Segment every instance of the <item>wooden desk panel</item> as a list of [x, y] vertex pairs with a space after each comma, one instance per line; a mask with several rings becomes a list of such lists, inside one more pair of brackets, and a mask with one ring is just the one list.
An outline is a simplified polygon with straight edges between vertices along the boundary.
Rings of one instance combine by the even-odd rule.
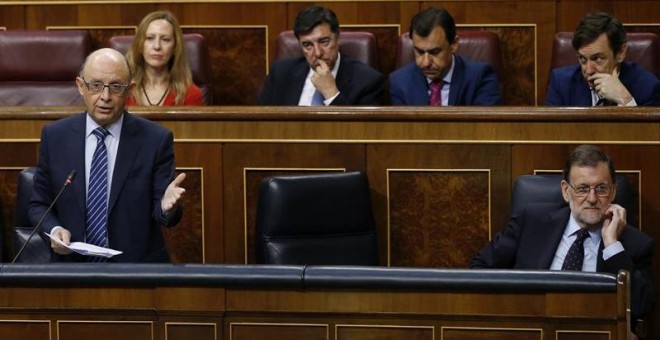
[[[580, 143], [592, 143], [600, 145], [613, 156], [617, 169], [629, 172], [639, 183], [639, 219], [642, 230], [659, 241], [660, 204], [660, 132], [660, 111], [652, 108], [616, 109], [490, 108], [448, 108], [440, 111], [423, 107], [397, 108], [206, 107], [202, 108], [139, 108], [136, 113], [172, 129], [175, 135], [175, 150], [179, 171], [193, 171], [197, 176], [187, 195], [187, 213], [196, 231], [186, 244], [170, 243], [175, 259], [190, 259], [190, 251], [199, 244], [205, 245], [197, 257], [208, 263], [252, 263], [251, 247], [257, 184], [259, 179], [268, 174], [325, 170], [332, 171], [356, 170], [365, 171], [369, 178], [378, 232], [381, 263], [411, 266], [439, 266], [462, 267], [476, 249], [507, 224], [512, 183], [518, 176], [544, 170], [560, 170], [570, 151]], [[10, 227], [17, 169], [35, 165], [41, 127], [51, 121], [80, 110], [76, 108], [10, 108], [0, 111], [0, 196], [5, 226]], [[464, 221], [458, 211], [464, 207], [489, 212], [466, 223], [477, 240], [465, 254], [450, 246], [460, 241], [425, 245], [411, 239], [396, 237], [392, 230], [392, 223], [439, 238], [449, 236], [451, 221]], [[427, 209], [427, 219], [407, 213], [402, 206], [392, 202], [392, 197], [406, 197], [406, 181], [419, 184], [423, 195], [411, 196], [413, 207], [427, 205], [443, 195], [453, 195], [457, 209]], [[470, 190], [488, 187], [488, 200], [476, 206]], [[660, 252], [656, 252], [654, 270], [660, 272]], [[433, 256], [449, 256], [449, 262], [434, 262]], [[443, 214], [448, 224], [438, 224], [436, 214]], [[426, 249], [420, 252], [406, 252], [405, 249]], [[446, 183], [441, 191], [434, 183]], [[3, 243], [7, 249], [10, 243], [7, 237]], [[450, 178], [458, 184], [448, 186]]]

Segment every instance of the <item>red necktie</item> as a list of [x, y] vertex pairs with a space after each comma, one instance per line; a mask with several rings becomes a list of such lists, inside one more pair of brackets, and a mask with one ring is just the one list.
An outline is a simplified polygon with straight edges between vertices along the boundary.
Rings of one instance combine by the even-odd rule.
[[444, 82], [443, 80], [435, 80], [431, 82], [430, 87], [430, 91], [429, 104], [432, 106], [441, 106], [442, 102], [441, 93]]

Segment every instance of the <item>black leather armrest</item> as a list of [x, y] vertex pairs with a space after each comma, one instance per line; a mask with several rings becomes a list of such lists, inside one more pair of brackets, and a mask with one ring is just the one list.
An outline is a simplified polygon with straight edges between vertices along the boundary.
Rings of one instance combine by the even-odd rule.
[[41, 286], [58, 287], [120, 286], [143, 287], [174, 286], [182, 287], [189, 286], [283, 288], [298, 289], [302, 288], [303, 266], [235, 265], [213, 265], [191, 264], [180, 265], [170, 264], [130, 264], [108, 263], [101, 264], [85, 263], [74, 263], [68, 264], [52, 263], [43, 265], [39, 264], [28, 265], [24, 264], [7, 264], [1, 267], [0, 278], [0, 286]]
[[566, 291], [577, 292], [607, 292], [616, 291], [616, 276], [608, 273], [591, 273], [558, 271], [488, 270], [454, 269], [405, 268], [364, 267], [311, 266], [306, 268], [304, 275], [305, 288], [311, 289], [318, 288], [345, 288], [356, 289], [369, 288], [413, 290], [452, 291], [525, 292], [539, 291], [558, 292]]

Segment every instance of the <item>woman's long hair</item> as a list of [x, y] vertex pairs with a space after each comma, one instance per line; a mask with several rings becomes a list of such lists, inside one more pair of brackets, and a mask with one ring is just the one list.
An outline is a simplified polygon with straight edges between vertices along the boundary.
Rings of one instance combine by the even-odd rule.
[[132, 89], [132, 95], [138, 105], [150, 105], [142, 102], [140, 93], [141, 89], [144, 85], [146, 75], [145, 68], [145, 61], [143, 55], [147, 29], [150, 23], [156, 20], [163, 19], [167, 21], [172, 25], [175, 44], [173, 54], [168, 63], [168, 69], [171, 83], [170, 88], [173, 92], [175, 96], [175, 105], [182, 104], [188, 87], [193, 83], [183, 39], [183, 34], [178, 22], [174, 14], [168, 11], [158, 11], [147, 14], [138, 26], [135, 38], [126, 56], [133, 74], [133, 78], [137, 85]]

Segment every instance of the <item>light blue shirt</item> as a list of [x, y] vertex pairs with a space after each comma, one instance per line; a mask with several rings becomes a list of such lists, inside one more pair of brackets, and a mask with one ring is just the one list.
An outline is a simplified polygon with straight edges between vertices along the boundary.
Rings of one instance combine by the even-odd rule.
[[[577, 237], [577, 233], [581, 228], [571, 213], [566, 227], [550, 268], [552, 270], [561, 270], [565, 258], [570, 248]], [[599, 247], [602, 239], [601, 227], [589, 230], [589, 235], [584, 242], [584, 257], [582, 271], [589, 272], [597, 272], [597, 259]], [[606, 260], [624, 250], [621, 243], [617, 241], [603, 250], [603, 259]]]

